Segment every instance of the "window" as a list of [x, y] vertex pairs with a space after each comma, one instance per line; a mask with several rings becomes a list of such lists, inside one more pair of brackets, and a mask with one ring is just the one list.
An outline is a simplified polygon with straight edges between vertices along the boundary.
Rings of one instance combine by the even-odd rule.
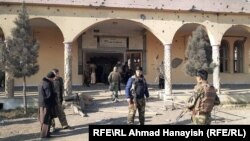
[[243, 71], [243, 56], [244, 50], [243, 52], [244, 43], [243, 41], [237, 40], [236, 42], [235, 40], [233, 52], [234, 53], [233, 57], [234, 55], [234, 67], [233, 65], [234, 69], [234, 72], [237, 73], [242, 73]]
[[222, 40], [220, 48], [220, 72], [226, 72], [230, 71], [228, 70], [229, 58], [229, 45], [228, 41], [224, 40]]

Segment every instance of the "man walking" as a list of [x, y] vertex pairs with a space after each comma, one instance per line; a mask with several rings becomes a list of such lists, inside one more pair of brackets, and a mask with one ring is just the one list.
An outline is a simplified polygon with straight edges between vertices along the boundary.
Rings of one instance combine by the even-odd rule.
[[140, 125], [144, 125], [145, 119], [145, 104], [146, 106], [145, 98], [146, 96], [146, 100], [148, 99], [149, 95], [148, 87], [145, 79], [143, 75], [142, 74], [142, 67], [136, 67], [135, 73], [136, 74], [131, 77], [130, 77], [128, 81], [125, 89], [125, 93], [129, 107], [128, 120], [128, 124], [134, 124], [134, 120], [136, 112], [137, 108], [138, 109], [139, 115], [139, 119]]
[[118, 71], [116, 65], [113, 69], [113, 71], [109, 74], [108, 79], [108, 81], [110, 85], [109, 88], [111, 92], [112, 90], [112, 101], [114, 102], [118, 102], [118, 91], [120, 91], [120, 87], [121, 77], [119, 72]]
[[[59, 76], [59, 71], [58, 69], [54, 69], [51, 71], [55, 74], [55, 78], [53, 82], [54, 86], [54, 91], [56, 94], [56, 105], [57, 115], [61, 124], [62, 128], [65, 129], [72, 129], [68, 124], [65, 113], [63, 107], [62, 103], [63, 101], [63, 94], [64, 90], [63, 92], [64, 87], [63, 82], [63, 78]], [[52, 131], [55, 131], [55, 121], [53, 117], [51, 125], [52, 127]]]
[[40, 122], [41, 126], [41, 132], [40, 137], [42, 138], [46, 138], [50, 137], [50, 128], [52, 116], [52, 111], [55, 105], [55, 95], [53, 89], [53, 80], [55, 76], [55, 75], [53, 72], [49, 72], [46, 77], [43, 78], [41, 83], [38, 87], [39, 99], [38, 97], [39, 105], [39, 113], [38, 118]]

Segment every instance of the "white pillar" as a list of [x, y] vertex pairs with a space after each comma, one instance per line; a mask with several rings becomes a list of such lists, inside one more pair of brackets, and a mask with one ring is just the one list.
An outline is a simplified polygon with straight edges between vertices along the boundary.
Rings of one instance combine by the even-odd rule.
[[220, 75], [219, 77], [220, 71], [220, 58], [219, 45], [212, 45], [212, 56], [213, 62], [215, 65], [215, 67], [213, 71], [213, 84], [215, 88], [216, 88], [218, 93], [220, 93]]
[[165, 44], [164, 47], [164, 66], [165, 78], [165, 82], [164, 97], [164, 104], [165, 106], [168, 105], [167, 102], [167, 98], [172, 96], [172, 88], [171, 73], [171, 65], [172, 67], [171, 62], [171, 44]]
[[64, 80], [65, 78], [64, 83], [65, 95], [69, 95], [72, 94], [72, 43], [70, 42], [64, 42]]

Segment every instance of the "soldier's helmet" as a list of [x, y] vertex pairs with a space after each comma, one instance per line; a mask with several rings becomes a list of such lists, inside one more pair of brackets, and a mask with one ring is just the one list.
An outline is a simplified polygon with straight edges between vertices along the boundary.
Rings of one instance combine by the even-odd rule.
[[197, 71], [196, 76], [198, 76], [202, 78], [203, 80], [207, 80], [208, 74], [208, 72], [206, 71], [207, 70], [201, 69]]

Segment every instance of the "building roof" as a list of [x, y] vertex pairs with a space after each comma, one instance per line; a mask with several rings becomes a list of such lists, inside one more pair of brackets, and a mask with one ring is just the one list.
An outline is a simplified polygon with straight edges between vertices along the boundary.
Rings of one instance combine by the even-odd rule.
[[[33, 4], [52, 5], [75, 6], [79, 6], [90, 7], [88, 6], [97, 7], [116, 8], [137, 9], [160, 10], [177, 11], [182, 11], [203, 12], [226, 13], [245, 13], [250, 14], [250, 0], [25, 0], [25, 3]], [[0, 0], [0, 3], [19, 3], [23, 2], [23, 0]]]

